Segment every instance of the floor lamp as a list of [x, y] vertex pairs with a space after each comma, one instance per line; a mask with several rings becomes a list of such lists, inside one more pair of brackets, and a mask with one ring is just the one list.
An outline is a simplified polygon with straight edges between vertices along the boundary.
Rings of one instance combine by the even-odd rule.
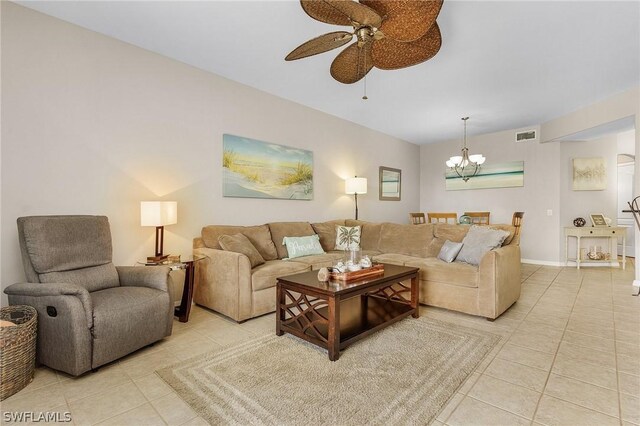
[[354, 195], [355, 201], [355, 219], [358, 220], [358, 194], [367, 194], [367, 179], [365, 178], [354, 176], [356, 177], [350, 178], [345, 179], [345, 193], [349, 195]]
[[177, 202], [173, 201], [141, 201], [141, 226], [156, 226], [155, 243], [155, 256], [146, 257], [148, 262], [159, 262], [164, 260], [169, 256], [163, 254], [163, 248], [164, 226], [177, 223]]

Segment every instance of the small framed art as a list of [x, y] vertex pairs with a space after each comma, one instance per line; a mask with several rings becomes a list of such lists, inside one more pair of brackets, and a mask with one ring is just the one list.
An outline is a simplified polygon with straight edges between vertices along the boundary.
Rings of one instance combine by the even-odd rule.
[[608, 226], [604, 216], [603, 214], [590, 214], [591, 222], [592, 222], [592, 226], [597, 227], [604, 227]]

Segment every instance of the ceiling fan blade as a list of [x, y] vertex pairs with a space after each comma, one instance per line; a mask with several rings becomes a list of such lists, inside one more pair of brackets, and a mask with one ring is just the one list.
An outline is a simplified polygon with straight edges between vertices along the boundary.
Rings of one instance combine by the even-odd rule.
[[372, 42], [363, 43], [360, 47], [358, 42], [354, 42], [337, 56], [332, 63], [330, 70], [332, 77], [339, 82], [346, 84], [351, 84], [356, 82], [363, 78], [371, 69], [373, 65], [371, 54]]
[[404, 42], [413, 41], [418, 39], [425, 35], [435, 22], [444, 1], [442, 0], [360, 0], [361, 3], [366, 5], [378, 12], [384, 19], [380, 29], [387, 37], [395, 40]]
[[379, 27], [381, 23], [382, 19], [374, 10], [364, 5], [352, 0], [301, 0], [301, 5], [304, 11], [310, 16], [319, 21], [331, 24], [342, 25], [352, 25], [352, 21], [362, 25], [369, 25], [375, 27]]
[[440, 49], [442, 41], [440, 31], [437, 23], [434, 24], [425, 35], [419, 39], [411, 42], [401, 42], [386, 38], [381, 39], [373, 42], [372, 55], [373, 63], [377, 68], [389, 70], [403, 68], [418, 64], [432, 58]]
[[296, 48], [286, 56], [285, 60], [290, 61], [300, 59], [322, 53], [344, 45], [351, 41], [353, 34], [345, 31], [338, 31], [325, 34], [310, 40], [304, 43]]

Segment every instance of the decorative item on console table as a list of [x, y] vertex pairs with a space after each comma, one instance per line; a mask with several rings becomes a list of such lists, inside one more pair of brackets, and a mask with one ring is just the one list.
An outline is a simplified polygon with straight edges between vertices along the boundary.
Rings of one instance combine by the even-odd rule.
[[586, 222], [586, 221], [584, 218], [580, 217], [573, 219], [573, 223], [575, 227], [581, 227], [585, 226]]
[[590, 214], [591, 221], [593, 227], [606, 227], [610, 225], [608, 224], [607, 223], [606, 218], [601, 214]]

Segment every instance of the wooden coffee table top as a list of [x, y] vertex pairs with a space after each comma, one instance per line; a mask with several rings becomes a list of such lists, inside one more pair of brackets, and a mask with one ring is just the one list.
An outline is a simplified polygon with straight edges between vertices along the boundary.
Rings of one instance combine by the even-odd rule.
[[339, 295], [348, 293], [363, 285], [372, 286], [390, 279], [402, 281], [403, 276], [409, 278], [418, 272], [420, 268], [394, 265], [388, 264], [384, 264], [384, 274], [374, 277], [362, 280], [347, 283], [339, 281], [331, 281], [325, 282], [319, 281], [317, 277], [319, 271], [315, 270], [277, 278], [279, 282], [295, 286], [306, 287], [316, 292], [328, 295]]

